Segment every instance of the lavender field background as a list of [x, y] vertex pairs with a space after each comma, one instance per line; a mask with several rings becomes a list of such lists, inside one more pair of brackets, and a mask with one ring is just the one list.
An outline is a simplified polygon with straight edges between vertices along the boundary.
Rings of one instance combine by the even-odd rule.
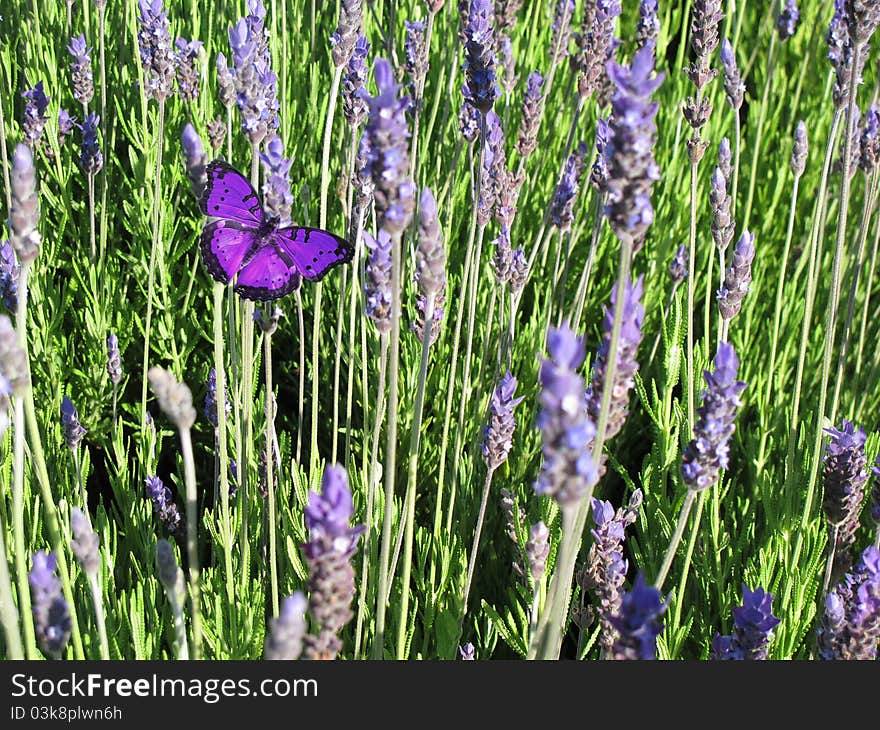
[[[880, 642], [880, 480], [871, 472], [878, 449], [878, 291], [880, 113], [875, 39], [880, 3], [861, 1], [629, 0], [292, 1], [0, 0], [0, 145], [3, 155], [0, 348], [0, 657], [53, 659], [872, 659]], [[250, 178], [274, 222], [324, 228], [353, 243], [354, 258], [277, 300], [254, 302], [208, 272], [199, 239], [207, 219], [199, 207], [217, 157]]]

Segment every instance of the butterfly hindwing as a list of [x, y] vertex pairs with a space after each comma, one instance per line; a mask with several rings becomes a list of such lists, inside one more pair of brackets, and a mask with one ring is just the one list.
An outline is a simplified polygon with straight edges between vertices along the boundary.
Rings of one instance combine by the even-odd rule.
[[291, 226], [277, 231], [277, 240], [292, 260], [302, 277], [314, 282], [323, 278], [329, 270], [338, 265], [351, 261], [355, 250], [352, 244], [333, 234], [323, 230], [314, 228]]
[[260, 242], [258, 234], [252, 227], [228, 220], [218, 220], [205, 224], [200, 239], [200, 249], [207, 268], [212, 277], [225, 284], [232, 280], [241, 267], [244, 260]]
[[235, 291], [244, 298], [259, 301], [267, 301], [277, 299], [296, 290], [300, 283], [300, 277], [295, 266], [286, 253], [274, 240], [270, 239], [242, 264], [235, 281]]
[[247, 179], [226, 162], [216, 159], [207, 165], [207, 183], [199, 202], [201, 211], [207, 216], [235, 221], [239, 223], [260, 227], [264, 220], [263, 208], [258, 195]]

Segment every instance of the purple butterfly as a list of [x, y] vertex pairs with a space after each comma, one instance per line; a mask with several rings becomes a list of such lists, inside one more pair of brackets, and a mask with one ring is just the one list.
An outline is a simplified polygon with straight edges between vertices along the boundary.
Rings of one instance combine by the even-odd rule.
[[236, 292], [245, 299], [260, 301], [275, 300], [296, 290], [302, 278], [318, 282], [333, 267], [351, 261], [354, 251], [353, 246], [340, 237], [320, 229], [295, 226], [279, 227], [277, 220], [265, 214], [257, 193], [245, 177], [223, 160], [214, 160], [207, 167], [208, 182], [199, 202], [203, 214], [216, 219], [205, 224], [200, 239], [200, 247], [207, 269], [214, 279], [224, 284], [234, 281]]

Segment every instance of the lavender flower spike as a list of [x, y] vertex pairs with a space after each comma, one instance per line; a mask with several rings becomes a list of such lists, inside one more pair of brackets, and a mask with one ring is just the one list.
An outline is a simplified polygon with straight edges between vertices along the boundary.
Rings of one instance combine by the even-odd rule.
[[84, 36], [81, 34], [70, 39], [67, 49], [72, 58], [70, 65], [71, 77], [74, 98], [85, 107], [92, 99], [94, 94], [93, 77], [91, 66], [91, 60]]
[[776, 27], [780, 40], [784, 42], [793, 36], [796, 31], [800, 17], [799, 11], [797, 5], [796, 0], [785, 0], [784, 4], [781, 10], [777, 12], [776, 19]]
[[161, 101], [172, 95], [175, 72], [175, 60], [170, 33], [169, 24], [162, 0], [139, 0], [138, 37], [141, 63], [144, 71], [144, 92], [147, 98], [153, 98]]
[[370, 45], [365, 36], [361, 33], [356, 40], [352, 53], [347, 65], [347, 69], [342, 81], [342, 101], [343, 113], [349, 125], [353, 128], [359, 127], [367, 119], [368, 106], [362, 95], [361, 89], [365, 86], [368, 74], [366, 59], [370, 49]]
[[61, 417], [65, 440], [69, 449], [76, 449], [87, 432], [84, 427], [80, 424], [78, 413], [72, 401], [67, 396], [63, 396], [61, 404]]
[[732, 262], [727, 271], [723, 285], [717, 294], [718, 305], [722, 318], [729, 321], [739, 313], [743, 300], [748, 292], [751, 281], [751, 266], [755, 254], [754, 235], [745, 230], [736, 245]]
[[484, 114], [490, 110], [499, 94], [495, 70], [496, 60], [494, 50], [495, 46], [493, 25], [494, 21], [494, 8], [491, 0], [471, 0], [467, 22], [464, 29], [465, 43], [465, 55], [464, 68], [466, 80], [463, 90], [465, 98], [470, 105]]
[[790, 167], [794, 176], [799, 177], [803, 174], [805, 170], [808, 152], [808, 143], [806, 127], [805, 123], [801, 120], [798, 124], [795, 132], [794, 141], [790, 163]]
[[72, 532], [71, 549], [82, 568], [83, 572], [89, 575], [96, 575], [100, 564], [99, 551], [99, 536], [91, 527], [86, 517], [80, 509], [75, 507], [71, 514], [71, 528]]
[[736, 111], [740, 109], [742, 105], [744, 97], [745, 89], [737, 63], [733, 48], [728, 39], [722, 40], [720, 56], [722, 62], [724, 87], [728, 104]]
[[714, 242], [719, 251], [726, 251], [734, 235], [734, 225], [730, 211], [732, 199], [728, 191], [728, 181], [720, 165], [714, 171], [711, 179], [710, 198], [713, 218], [711, 226], [711, 230]]
[[405, 21], [405, 42], [404, 46], [405, 56], [404, 70], [406, 75], [410, 80], [410, 91], [415, 104], [421, 104], [420, 94], [428, 68], [428, 50], [426, 46], [426, 24], [421, 21]]
[[733, 347], [729, 343], [721, 342], [716, 353], [714, 372], [704, 371], [707, 388], [702, 395], [702, 403], [698, 409], [699, 418], [694, 427], [694, 437], [686, 447], [682, 457], [681, 472], [684, 483], [690, 490], [701, 491], [710, 487], [718, 480], [719, 470], [727, 468], [729, 461], [729, 442], [735, 429], [736, 410], [742, 405], [740, 395], [746, 384], [736, 379], [739, 362]]
[[618, 635], [611, 648], [610, 657], [615, 660], [656, 660], [656, 639], [663, 630], [661, 618], [666, 609], [658, 589], [645, 583], [643, 576], [640, 572], [631, 590], [623, 596], [619, 615], [611, 618], [610, 623]]
[[550, 535], [549, 530], [542, 520], [530, 527], [529, 539], [526, 543], [525, 549], [529, 564], [530, 573], [534, 582], [540, 581], [546, 570], [546, 565], [550, 551]]
[[152, 503], [154, 513], [171, 535], [183, 535], [181, 516], [177, 506], [174, 502], [170, 491], [164, 484], [159, 476], [147, 476], [144, 481], [147, 493]]
[[59, 108], [58, 117], [58, 138], [59, 146], [63, 146], [66, 140], [72, 133], [76, 125], [76, 120], [65, 108]]
[[[204, 413], [214, 428], [218, 428], [217, 392], [216, 370], [212, 368], [209, 373], [207, 382], [206, 393], [204, 401]], [[227, 417], [232, 413], [232, 407], [228, 395], [228, 380], [224, 380], [225, 391], [224, 395], [225, 411]]]
[[199, 40], [187, 41], [182, 38], [178, 38], [175, 43], [175, 54], [178, 94], [185, 103], [192, 103], [198, 98], [199, 90], [199, 74], [197, 66], [199, 52], [203, 45]]
[[39, 81], [33, 88], [25, 90], [21, 95], [26, 101], [22, 126], [23, 132], [28, 145], [32, 149], [37, 149], [42, 139], [43, 130], [48, 119], [46, 112], [50, 98], [44, 93], [43, 82]]
[[32, 610], [36, 635], [40, 647], [46, 655], [56, 659], [60, 658], [72, 631], [72, 623], [68, 605], [62, 594], [61, 583], [55, 575], [56, 565], [56, 556], [54, 552], [41, 552], [33, 553], [33, 567], [28, 576], [32, 597]]
[[443, 242], [441, 227], [439, 223], [436, 202], [430, 188], [425, 187], [422, 191], [419, 209], [419, 236], [416, 254], [417, 260], [416, 279], [418, 284], [420, 295], [417, 305], [418, 315], [413, 327], [420, 341], [424, 341], [426, 325], [425, 320], [428, 298], [433, 299], [434, 309], [430, 331], [431, 343], [435, 342], [439, 335], [445, 301], [446, 273], [446, 253]]
[[370, 113], [366, 131], [369, 142], [368, 166], [375, 186], [374, 198], [381, 228], [393, 236], [401, 234], [409, 226], [415, 206], [415, 188], [409, 177], [409, 134], [405, 113], [409, 105], [408, 97], [398, 98], [399, 85], [395, 82], [393, 69], [386, 59], [377, 59], [374, 68], [374, 76], [378, 91], [377, 96], [369, 98]]
[[278, 220], [281, 225], [288, 225], [291, 220], [291, 210], [293, 202], [293, 196], [291, 191], [290, 172], [292, 161], [284, 156], [283, 142], [279, 136], [274, 135], [265, 143], [265, 151], [259, 155], [264, 167], [263, 197], [265, 210], [272, 217]]
[[222, 147], [226, 134], [226, 124], [220, 116], [216, 116], [213, 120], [209, 120], [207, 124], [208, 135], [212, 149], [216, 158], [219, 149]]
[[[623, 314], [617, 353], [615, 381], [611, 385], [611, 402], [607, 417], [605, 437], [607, 442], [621, 431], [628, 413], [629, 394], [635, 383], [635, 374], [638, 369], [636, 358], [637, 350], [643, 336], [644, 307], [641, 301], [643, 290], [643, 278], [639, 277], [635, 283], [627, 283], [623, 308]], [[616, 285], [611, 294], [611, 305], [606, 307], [603, 325], [603, 337], [591, 374], [591, 384], [585, 393], [589, 415], [594, 423], [598, 423], [601, 407], [602, 394], [608, 365], [617, 290]], [[604, 454], [599, 465], [600, 475], [604, 470]]]
[[358, 37], [363, 25], [363, 13], [362, 0], [342, 0], [340, 4], [340, 11], [338, 24], [336, 30], [330, 39], [332, 50], [331, 54], [334, 65], [338, 67], [347, 65], [350, 59]]
[[18, 144], [13, 153], [10, 178], [11, 198], [12, 203], [9, 218], [10, 242], [18, 257], [21, 266], [34, 260], [40, 251], [41, 237], [37, 227], [39, 223], [39, 203], [36, 187], [36, 174], [31, 150], [26, 145]]
[[81, 127], [82, 139], [79, 162], [82, 169], [87, 175], [96, 175], [103, 168], [103, 158], [98, 139], [100, 120], [97, 114], [91, 113], [86, 116]]
[[152, 388], [156, 395], [161, 409], [172, 422], [180, 429], [190, 429], [194, 423], [196, 418], [196, 413], [192, 403], [192, 395], [185, 383], [178, 382], [171, 372], [153, 365], [148, 372], [148, 379]]
[[680, 285], [686, 278], [688, 274], [688, 249], [686, 244], [680, 244], [670, 264], [670, 275], [674, 286]]
[[766, 660], [768, 656], [768, 649], [774, 629], [781, 621], [772, 614], [772, 594], [767, 594], [761, 586], [753, 592], [743, 583], [743, 605], [733, 608], [734, 624], [733, 636], [716, 635], [713, 641], [714, 659], [731, 660]]
[[560, 60], [568, 55], [568, 49], [571, 38], [571, 23], [575, 8], [575, 0], [557, 0], [552, 27], [552, 36], [550, 46], [551, 57], [549, 62], [553, 65], [557, 64]]
[[16, 259], [15, 253], [8, 241], [3, 241], [0, 247], [0, 298], [7, 309], [11, 312], [15, 312], [17, 307], [17, 296], [20, 267]]
[[297, 660], [301, 655], [307, 627], [305, 613], [308, 608], [308, 602], [302, 592], [298, 591], [283, 599], [279, 607], [279, 614], [271, 620], [269, 630], [266, 635], [264, 655], [265, 660]]
[[599, 0], [585, 5], [582, 21], [582, 30], [578, 37], [580, 49], [576, 64], [579, 72], [577, 80], [578, 92], [581, 99], [586, 99], [591, 93], [596, 92], [599, 105], [602, 109], [607, 106], [613, 89], [613, 85], [606, 71], [607, 65], [612, 59], [617, 44], [614, 37], [615, 20], [621, 15], [622, 7], [620, 0]]
[[605, 652], [609, 653], [618, 635], [612, 624], [612, 620], [620, 615], [622, 603], [622, 589], [625, 582], [628, 563], [624, 557], [623, 546], [626, 528], [636, 521], [643, 497], [640, 489], [633, 492], [627, 506], [615, 511], [610, 502], [593, 499], [591, 511], [595, 526], [592, 532], [594, 539], [587, 560], [587, 568], [581, 582], [583, 589], [593, 594], [595, 610], [599, 613], [602, 628], [600, 642]]
[[528, 76], [525, 93], [522, 105], [520, 126], [516, 146], [517, 151], [521, 157], [528, 158], [537, 146], [537, 138], [544, 107], [544, 94], [542, 90], [544, 83], [544, 78], [539, 72], [535, 71]]
[[226, 57], [222, 53], [218, 53], [216, 60], [218, 95], [222, 105], [228, 109], [235, 103], [236, 92], [235, 87], [235, 78], [227, 65]]
[[865, 451], [866, 433], [852, 423], [844, 419], [839, 427], [824, 430], [831, 438], [825, 450], [823, 475], [824, 479], [823, 509], [829, 526], [836, 527], [835, 558], [834, 574], [839, 576], [852, 564], [848, 552], [855, 541], [855, 534], [859, 526], [859, 517], [869, 476]]
[[309, 570], [310, 611], [319, 628], [318, 635], [306, 636], [307, 656], [312, 659], [335, 659], [343, 645], [338, 634], [353, 615], [350, 606], [355, 594], [354, 573], [351, 562], [362, 527], [352, 528], [353, 504], [346, 471], [341, 467], [332, 465], [326, 467], [323, 475], [321, 493], [310, 492], [305, 514], [308, 541], [304, 547]]
[[107, 339], [107, 350], [108, 354], [107, 365], [107, 371], [111, 381], [116, 385], [121, 381], [122, 377], [121, 356], [117, 336], [111, 332]]
[[459, 652], [462, 660], [469, 661], [475, 660], [475, 646], [469, 642], [464, 645], [459, 647]]
[[380, 230], [376, 239], [369, 232], [363, 231], [363, 240], [368, 252], [365, 273], [364, 295], [365, 299], [365, 311], [367, 315], [374, 323], [380, 334], [387, 334], [391, 329], [392, 304], [391, 283], [391, 238], [385, 230]]
[[0, 315], [0, 389], [6, 395], [12, 394], [18, 397], [24, 394], [30, 383], [27, 355], [19, 343], [19, 339], [9, 317], [5, 315]]
[[718, 45], [718, 26], [722, 18], [721, 0], [694, 0], [692, 11], [691, 36], [691, 43], [695, 56], [693, 63], [684, 72], [699, 91], [718, 73], [710, 67], [710, 59]]
[[859, 142], [859, 158], [858, 165], [866, 174], [870, 174], [876, 169], [880, 153], [880, 109], [872, 103], [865, 116], [864, 123]]
[[191, 190], [196, 199], [200, 198], [207, 184], [207, 172], [206, 168], [208, 160], [201, 139], [192, 124], [187, 123], [183, 130], [181, 137], [181, 145], [186, 173], [190, 183]]
[[650, 199], [652, 183], [661, 176], [653, 155], [653, 147], [656, 136], [655, 118], [659, 104], [650, 102], [650, 96], [660, 85], [665, 77], [662, 73], [652, 77], [654, 66], [654, 48], [650, 43], [636, 53], [629, 68], [612, 63], [608, 64], [608, 73], [615, 86], [612, 102], [611, 136], [606, 151], [609, 172], [607, 185], [608, 201], [605, 211], [612, 229], [620, 239], [627, 237], [638, 243], [642, 241], [654, 217]]
[[535, 423], [542, 433], [543, 466], [534, 487], [536, 494], [550, 496], [557, 500], [563, 509], [576, 509], [589, 486], [598, 480], [597, 468], [592, 459], [590, 445], [596, 434], [595, 425], [589, 417], [585, 404], [583, 378], [576, 372], [584, 362], [585, 352], [583, 341], [566, 324], [559, 328], [550, 328], [547, 337], [548, 358], [542, 361], [540, 372], [541, 390], [540, 398], [541, 408]]
[[824, 614], [817, 634], [818, 656], [825, 660], [876, 660], [880, 638], [880, 550], [870, 545], [862, 554], [857, 566], [826, 596]]
[[517, 381], [509, 371], [500, 380], [494, 392], [490, 406], [489, 422], [485, 428], [482, 449], [483, 457], [489, 470], [494, 470], [505, 462], [512, 447], [515, 422], [513, 410], [524, 398], [514, 398]]
[[573, 222], [573, 210], [575, 199], [579, 190], [578, 172], [576, 164], [576, 158], [573, 153], [568, 159], [563, 173], [551, 199], [550, 208], [550, 222], [561, 231], [565, 232], [570, 230]]
[[639, 19], [636, 32], [636, 41], [639, 48], [644, 47], [648, 42], [656, 43], [660, 28], [660, 22], [658, 16], [658, 0], [641, 0], [639, 11]]

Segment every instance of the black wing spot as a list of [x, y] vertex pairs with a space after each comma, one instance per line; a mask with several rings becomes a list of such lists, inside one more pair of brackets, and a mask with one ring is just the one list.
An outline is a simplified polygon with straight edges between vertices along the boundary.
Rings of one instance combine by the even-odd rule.
[[215, 205], [214, 208], [215, 211], [219, 211], [220, 207], [219, 205]]

